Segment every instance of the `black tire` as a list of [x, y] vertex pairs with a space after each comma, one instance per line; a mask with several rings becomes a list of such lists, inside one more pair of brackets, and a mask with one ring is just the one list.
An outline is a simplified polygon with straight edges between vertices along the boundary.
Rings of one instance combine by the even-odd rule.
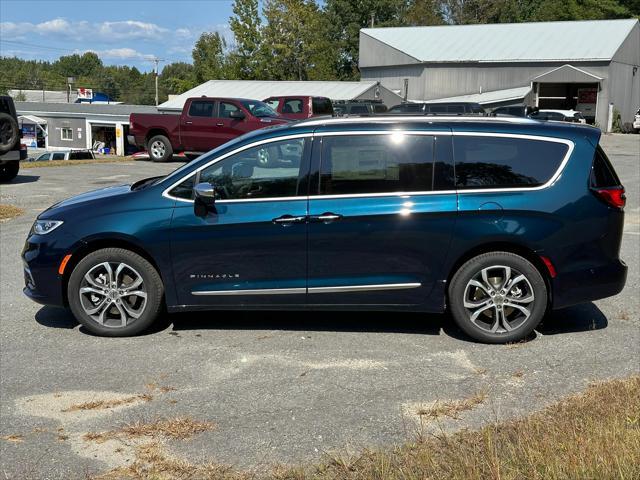
[[12, 115], [2, 112], [0, 112], [0, 153], [5, 153], [13, 149], [19, 141], [19, 135], [20, 133], [17, 121]]
[[0, 166], [0, 182], [8, 182], [14, 179], [17, 175], [19, 171], [20, 166], [19, 161], [8, 161]]
[[147, 144], [147, 151], [151, 160], [154, 162], [165, 162], [172, 158], [173, 154], [173, 150], [171, 144], [169, 140], [166, 136], [162, 135], [157, 135], [151, 138], [150, 138]]
[[[533, 331], [543, 318], [547, 309], [548, 295], [545, 281], [536, 267], [526, 259], [513, 253], [497, 251], [479, 255], [471, 259], [461, 266], [452, 278], [448, 291], [450, 310], [457, 325], [467, 334], [474, 339], [486, 343], [505, 343], [523, 340]], [[510, 285], [507, 282], [507, 289], [502, 289], [504, 279], [514, 281], [524, 275], [524, 279]], [[485, 270], [489, 288], [484, 280], [483, 273]], [[510, 305], [518, 305], [517, 309]], [[511, 330], [505, 328], [505, 323]], [[478, 282], [483, 286], [476, 286]], [[477, 312], [475, 320], [472, 319]]]
[[[77, 320], [91, 332], [99, 336], [118, 337], [132, 336], [141, 333], [157, 320], [163, 309], [164, 288], [160, 275], [148, 261], [139, 255], [129, 250], [118, 248], [105, 248], [91, 253], [82, 259], [75, 267], [68, 282], [67, 291], [70, 308]], [[107, 299], [110, 295], [97, 296], [98, 301], [93, 305], [87, 293], [83, 298], [80, 292], [81, 288], [94, 285], [87, 283], [85, 275], [98, 269], [107, 262], [114, 265], [126, 264], [131, 275], [138, 274], [142, 279], [141, 287], [135, 287], [140, 291], [144, 290], [146, 294], [146, 304], [140, 305], [139, 316], [125, 321], [126, 326], [122, 326], [122, 316], [118, 313], [127, 310], [119, 308], [126, 299], [122, 297], [117, 307], [114, 300], [109, 300], [103, 323], [101, 323], [88, 314], [84, 307], [99, 305], [101, 298]], [[128, 275], [128, 271], [125, 267], [119, 276], [123, 282]], [[130, 296], [137, 301], [142, 299], [136, 296]]]

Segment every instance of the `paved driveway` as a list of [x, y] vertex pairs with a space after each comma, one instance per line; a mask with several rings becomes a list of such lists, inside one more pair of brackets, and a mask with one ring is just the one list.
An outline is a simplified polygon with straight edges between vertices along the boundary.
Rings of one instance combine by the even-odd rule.
[[[401, 442], [422, 428], [414, 412], [422, 405], [438, 400], [463, 399], [485, 391], [487, 400], [456, 420], [445, 420], [444, 428], [480, 425], [483, 421], [528, 413], [561, 396], [581, 390], [593, 380], [629, 375], [640, 371], [639, 270], [640, 215], [639, 200], [639, 136], [609, 136], [603, 141], [628, 191], [627, 221], [621, 254], [631, 268], [625, 292], [614, 298], [555, 312], [531, 342], [514, 346], [489, 346], [467, 342], [445, 316], [398, 313], [314, 313], [216, 312], [167, 316], [164, 325], [143, 337], [120, 339], [98, 338], [85, 333], [66, 311], [38, 306], [22, 296], [22, 271], [19, 253], [28, 230], [38, 212], [56, 201], [79, 192], [167, 172], [176, 166], [141, 162], [24, 170], [15, 183], [1, 187], [0, 202], [15, 204], [27, 210], [23, 216], [0, 224], [0, 377], [1, 399], [0, 451], [2, 472], [9, 478], [73, 478], [125, 463], [134, 444], [123, 439], [100, 444], [83, 439], [85, 432], [109, 430], [130, 421], [187, 416], [216, 423], [216, 428], [186, 441], [168, 440], [165, 448], [173, 454], [193, 461], [208, 459], [251, 468], [275, 461], [292, 462], [319, 459], [323, 452]], [[124, 403], [109, 409], [66, 411], [74, 404], [103, 399], [120, 400]]]

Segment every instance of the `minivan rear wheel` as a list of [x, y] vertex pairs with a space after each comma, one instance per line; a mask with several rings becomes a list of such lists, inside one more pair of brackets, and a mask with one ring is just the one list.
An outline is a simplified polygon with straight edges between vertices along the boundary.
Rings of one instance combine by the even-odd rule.
[[509, 252], [491, 252], [476, 256], [462, 265], [454, 275], [449, 287], [449, 296], [450, 308], [454, 321], [463, 331], [476, 340], [487, 343], [502, 343], [518, 341], [527, 337], [541, 321], [546, 311], [548, 294], [545, 282], [537, 268], [525, 258]]
[[90, 331], [96, 335], [116, 337], [135, 335], [147, 329], [160, 315], [164, 290], [160, 276], [154, 267], [145, 259], [139, 255], [126, 249], [114, 248], [105, 248], [89, 254], [78, 263], [71, 274], [67, 290], [69, 305], [76, 319]]

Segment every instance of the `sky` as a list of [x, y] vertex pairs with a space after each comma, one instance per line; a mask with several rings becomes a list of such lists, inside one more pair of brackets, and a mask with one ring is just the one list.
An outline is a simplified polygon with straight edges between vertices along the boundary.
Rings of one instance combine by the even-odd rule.
[[218, 31], [231, 41], [232, 35], [229, 29], [229, 18], [232, 14], [232, 0], [0, 0], [0, 55], [27, 59], [54, 60], [63, 55], [95, 51], [106, 65], [131, 65], [147, 72], [153, 68], [152, 58], [161, 58], [160, 68], [168, 63], [179, 61], [191, 61], [191, 51], [195, 42], [203, 31]]

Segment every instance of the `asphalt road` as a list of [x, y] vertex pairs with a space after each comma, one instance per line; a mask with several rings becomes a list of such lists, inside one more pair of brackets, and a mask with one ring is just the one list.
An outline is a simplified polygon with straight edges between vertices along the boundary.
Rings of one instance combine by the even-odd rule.
[[[415, 409], [435, 401], [463, 399], [482, 391], [487, 393], [487, 401], [456, 419], [443, 420], [443, 428], [473, 427], [492, 420], [525, 414], [565, 395], [582, 390], [592, 381], [640, 372], [639, 267], [640, 219], [639, 185], [640, 136], [609, 136], [602, 141], [629, 192], [622, 256], [630, 268], [626, 289], [619, 296], [553, 313], [531, 341], [514, 346], [490, 346], [470, 342], [442, 315], [362, 312], [358, 314], [239, 312], [198, 313], [168, 316], [163, 327], [142, 337], [121, 339], [99, 338], [87, 334], [66, 311], [36, 305], [22, 295], [23, 276], [19, 254], [28, 230], [37, 214], [49, 205], [70, 195], [112, 184], [122, 183], [168, 171], [180, 164], [162, 165], [140, 162], [24, 170], [14, 183], [0, 187], [0, 203], [10, 203], [26, 209], [23, 216], [0, 224], [0, 478], [74, 478], [105, 471], [130, 461], [134, 441], [118, 440], [100, 444], [82, 439], [86, 432], [110, 430], [130, 421], [187, 416], [216, 423], [216, 428], [185, 441], [166, 440], [166, 451], [191, 461], [209, 460], [260, 470], [272, 462], [299, 462], [320, 459], [324, 452], [351, 451], [404, 441], [420, 431], [434, 426], [418, 422]], [[128, 398], [147, 392], [153, 396], [152, 401], [135, 400], [111, 409], [64, 412], [70, 405], [95, 400]]]

